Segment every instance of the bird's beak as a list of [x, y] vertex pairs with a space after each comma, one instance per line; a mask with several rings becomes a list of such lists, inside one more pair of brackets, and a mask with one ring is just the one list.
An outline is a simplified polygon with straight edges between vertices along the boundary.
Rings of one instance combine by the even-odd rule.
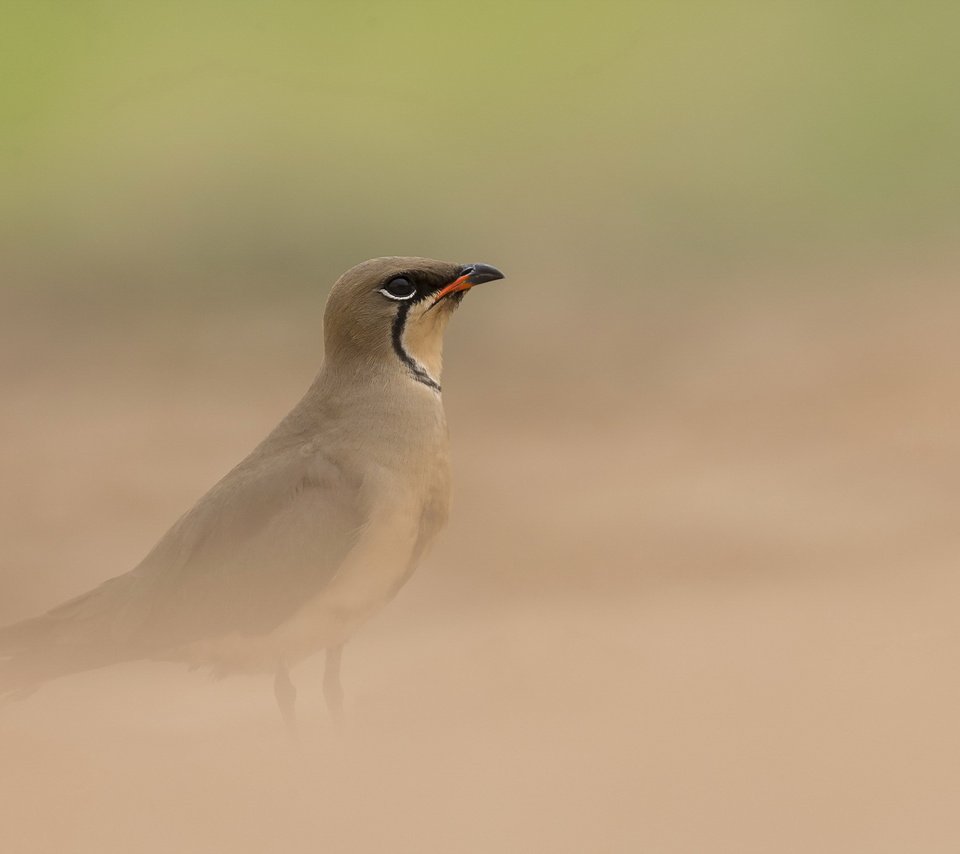
[[439, 291], [434, 300], [434, 305], [445, 297], [451, 294], [468, 290], [475, 285], [505, 278], [504, 274], [494, 267], [484, 264], [472, 264], [463, 268], [459, 277]]

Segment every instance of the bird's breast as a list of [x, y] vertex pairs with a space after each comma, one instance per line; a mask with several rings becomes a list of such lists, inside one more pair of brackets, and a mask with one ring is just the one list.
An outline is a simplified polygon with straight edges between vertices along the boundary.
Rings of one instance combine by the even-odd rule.
[[341, 644], [374, 615], [400, 590], [446, 519], [446, 500], [435, 492], [427, 500], [402, 502], [382, 515], [378, 513], [366, 526], [357, 544], [330, 583], [273, 633], [271, 640], [280, 659], [293, 663], [322, 649]]

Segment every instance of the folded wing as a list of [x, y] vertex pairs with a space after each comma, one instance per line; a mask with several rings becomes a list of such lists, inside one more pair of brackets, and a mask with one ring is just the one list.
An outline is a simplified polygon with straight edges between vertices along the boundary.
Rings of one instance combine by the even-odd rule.
[[173, 526], [134, 570], [112, 579], [39, 617], [0, 630], [0, 693], [21, 690], [54, 677], [134, 658], [162, 656], [164, 651], [204, 639], [234, 633], [254, 635], [270, 632], [331, 580], [365, 524], [358, 481], [325, 457], [306, 453], [303, 447], [291, 446], [272, 452], [255, 454], [236, 467]]

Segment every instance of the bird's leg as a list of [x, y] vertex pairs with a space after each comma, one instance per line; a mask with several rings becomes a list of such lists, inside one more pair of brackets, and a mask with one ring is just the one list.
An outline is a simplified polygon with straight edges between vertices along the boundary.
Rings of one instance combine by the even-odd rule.
[[288, 670], [284, 664], [280, 663], [277, 668], [274, 683], [274, 693], [287, 730], [288, 735], [294, 744], [298, 739], [297, 725], [295, 711], [296, 689], [291, 680]]
[[343, 713], [343, 691], [340, 680], [340, 667], [343, 644], [327, 648], [325, 656], [325, 668], [323, 684], [324, 695], [328, 709], [335, 723], [338, 727], [342, 725]]

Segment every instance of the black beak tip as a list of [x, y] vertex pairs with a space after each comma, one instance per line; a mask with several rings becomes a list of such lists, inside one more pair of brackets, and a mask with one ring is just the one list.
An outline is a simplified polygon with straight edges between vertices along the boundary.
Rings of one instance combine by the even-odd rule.
[[475, 285], [497, 280], [503, 279], [504, 275], [501, 271], [494, 267], [486, 264], [471, 264], [464, 267], [461, 274], [467, 276], [467, 280], [471, 285]]

